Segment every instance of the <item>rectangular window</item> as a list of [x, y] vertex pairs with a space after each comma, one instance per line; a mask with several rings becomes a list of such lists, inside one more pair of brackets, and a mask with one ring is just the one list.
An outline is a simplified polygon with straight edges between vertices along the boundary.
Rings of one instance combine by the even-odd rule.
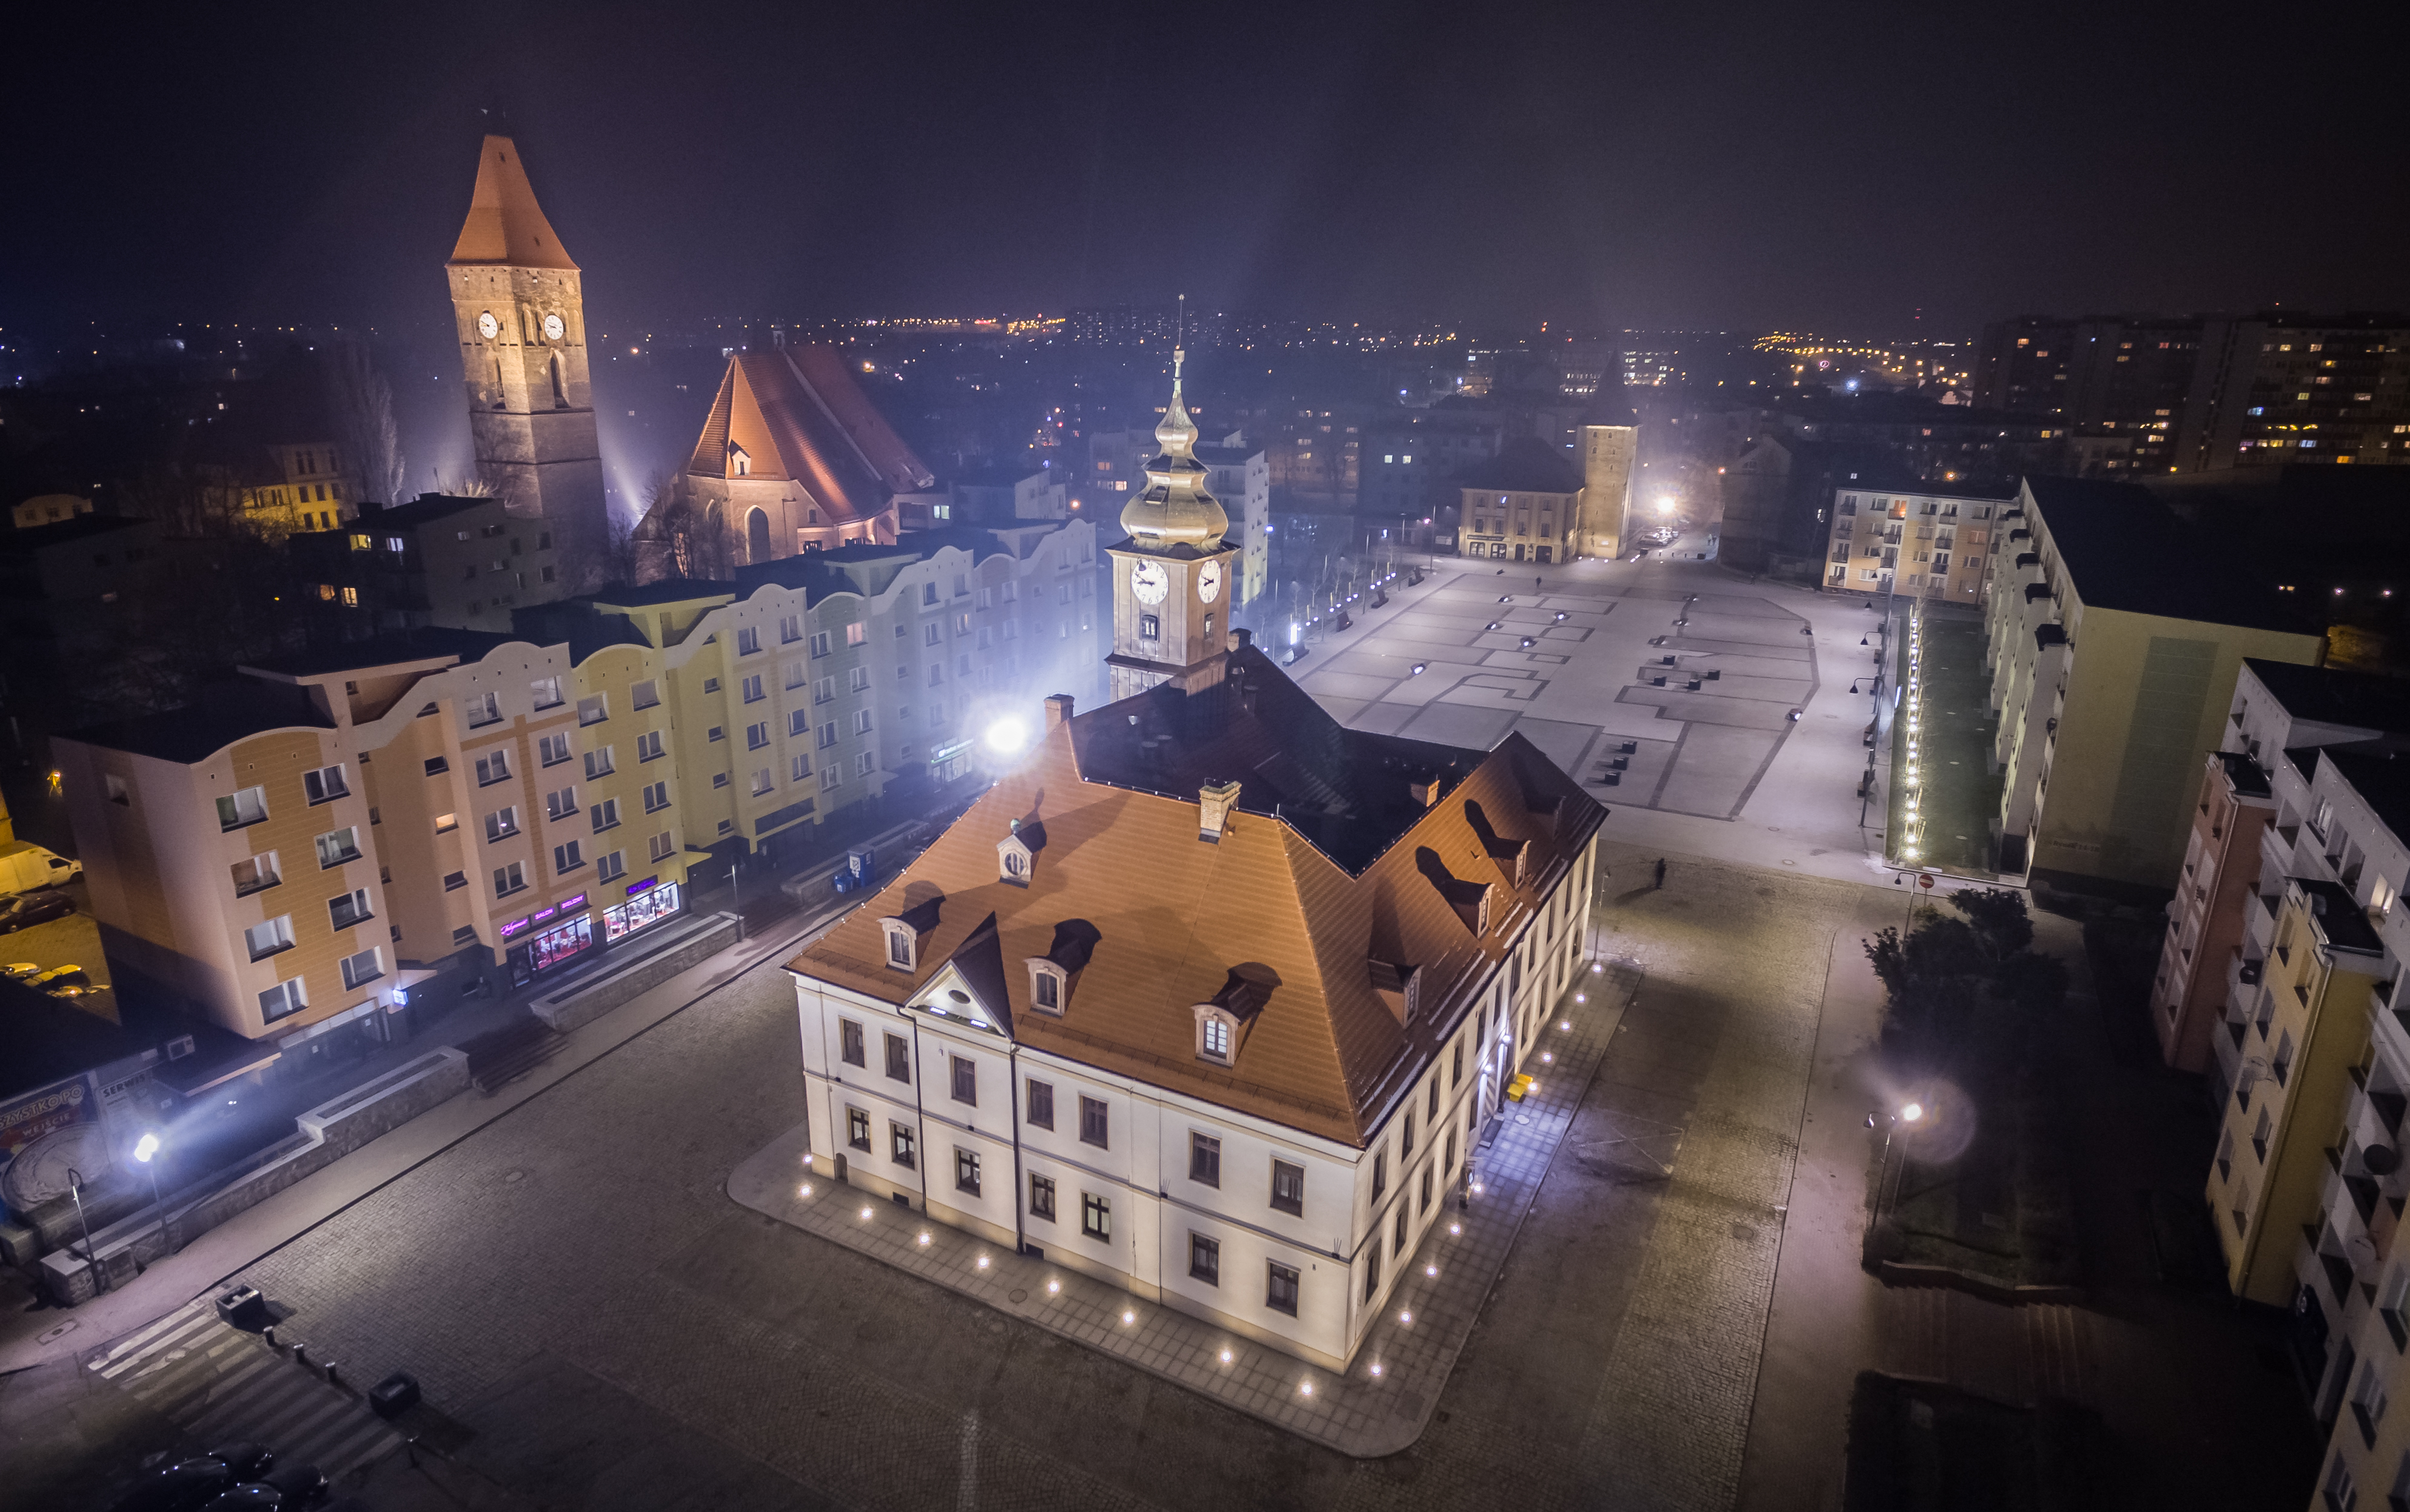
[[493, 878], [497, 897], [507, 896], [526, 887], [521, 863], [514, 862], [494, 869]]
[[741, 688], [743, 702], [751, 703], [762, 701], [766, 695], [763, 687], [763, 678], [759, 675], [752, 675], [742, 679]]
[[951, 1096], [952, 1100], [973, 1106], [977, 1103], [976, 1062], [966, 1057], [955, 1055], [950, 1056], [951, 1069]]
[[1051, 1131], [1054, 1128], [1054, 1105], [1053, 1089], [1050, 1083], [1032, 1080], [1026, 1083], [1027, 1095], [1027, 1121], [1030, 1126]]
[[1401, 1121], [1401, 1140], [1400, 1151], [1401, 1163], [1404, 1164], [1411, 1158], [1415, 1144], [1415, 1112], [1410, 1106], [1403, 1111]]
[[1386, 1181], [1386, 1152], [1383, 1151], [1374, 1153], [1372, 1176], [1371, 1199], [1377, 1203], [1385, 1193]]
[[578, 705], [578, 720], [581, 727], [602, 722], [608, 719], [606, 695], [595, 694], [580, 699]]
[[486, 836], [488, 842], [496, 842], [519, 833], [515, 806], [509, 806], [486, 815], [484, 822]]
[[1301, 1216], [1305, 1171], [1303, 1166], [1274, 1158], [1271, 1168], [1271, 1185], [1270, 1206], [1275, 1210]]
[[580, 841], [572, 840], [554, 847], [554, 853], [557, 875], [564, 875], [584, 865]]
[[840, 1021], [840, 1055], [845, 1063], [866, 1069], [865, 1035], [860, 1022], [848, 1019]]
[[1378, 1291], [1381, 1274], [1382, 1252], [1382, 1241], [1377, 1235], [1372, 1239], [1365, 1251], [1366, 1262], [1364, 1299], [1367, 1302], [1372, 1301]]
[[1190, 1238], [1189, 1273], [1192, 1278], [1218, 1287], [1220, 1241], [1192, 1232]]
[[708, 743], [717, 743], [724, 740], [724, 727], [716, 725], [706, 728], [705, 738]]
[[616, 827], [620, 823], [617, 799], [613, 798], [593, 806], [589, 813], [590, 827], [598, 832]]
[[1102, 1242], [1111, 1242], [1111, 1211], [1109, 1199], [1096, 1194], [1082, 1192], [1082, 1237]]
[[1434, 1187], [1434, 1168], [1427, 1164], [1423, 1169], [1419, 1182], [1417, 1212], [1426, 1215], [1430, 1212]]
[[250, 959], [256, 961], [292, 947], [294, 943], [290, 916], [286, 914], [246, 929], [244, 935]]
[[1391, 1252], [1402, 1261], [1408, 1254], [1408, 1239], [1410, 1217], [1408, 1204], [1401, 1200], [1395, 1212], [1394, 1230], [1391, 1247]]
[[800, 782], [809, 778], [811, 774], [811, 759], [809, 755], [799, 753], [791, 758], [791, 781]]
[[873, 711], [865, 708], [855, 712], [853, 722], [853, 732], [858, 734], [869, 733], [873, 728]]
[[1083, 1095], [1080, 1097], [1081, 1142], [1108, 1149], [1108, 1108], [1105, 1102]]
[[889, 1079], [909, 1083], [910, 1079], [910, 1059], [908, 1042], [899, 1034], [888, 1032], [884, 1035], [885, 1073]]
[[901, 1123], [891, 1123], [891, 1150], [893, 1163], [910, 1170], [916, 1168], [916, 1140], [914, 1130]]
[[647, 785], [643, 790], [642, 794], [646, 813], [655, 812], [669, 807], [670, 801], [666, 781]]
[[849, 1107], [847, 1111], [848, 1126], [848, 1142], [850, 1147], [865, 1153], [871, 1151], [870, 1117], [865, 1110]]
[[547, 767], [569, 761], [572, 754], [571, 738], [564, 733], [544, 735], [539, 738], [540, 763]]
[[465, 871], [456, 871], [446, 874], [443, 880], [443, 888], [446, 892], [459, 890], [467, 886]]
[[1189, 1174], [1191, 1181], [1217, 1188], [1220, 1183], [1221, 1141], [1217, 1138], [1192, 1132]]
[[800, 639], [802, 635], [800, 616], [791, 615], [780, 618], [779, 622], [781, 644], [791, 644]]
[[461, 703], [463, 723], [470, 728], [476, 728], [498, 721], [501, 719], [497, 693], [486, 692], [464, 698]]
[[328, 904], [331, 926], [337, 929], [349, 928], [373, 918], [368, 891], [364, 889], [358, 889], [329, 900]]
[[344, 958], [341, 964], [341, 977], [347, 988], [356, 988], [384, 975], [380, 950], [371, 948]]
[[808, 712], [802, 709], [790, 710], [788, 718], [788, 733], [790, 736], [799, 737], [808, 734], [810, 722]]
[[[534, 708], [538, 710], [547, 709], [558, 705], [563, 702], [559, 677], [545, 677], [533, 680], [530, 685]], [[501, 563], [496, 563], [497, 570], [501, 570]]]
[[1270, 1309], [1294, 1317], [1299, 1312], [1299, 1272], [1295, 1267], [1270, 1260], [1268, 1264], [1268, 1278], [1266, 1305]]
[[423, 764], [425, 776], [431, 777], [446, 774], [450, 770], [447, 757], [438, 756], [425, 760]]
[[308, 1006], [303, 981], [298, 978], [278, 984], [260, 994], [258, 999], [264, 1020], [271, 1023], [298, 1012]]
[[845, 636], [846, 644], [851, 647], [858, 647], [865, 644], [867, 636], [866, 622], [855, 621], [848, 624], [845, 628]]
[[349, 795], [343, 765], [339, 764], [304, 772], [303, 782], [309, 803], [313, 806]]
[[590, 781], [614, 772], [615, 768], [612, 748], [604, 747], [586, 753], [584, 763], [585, 777]]
[[1446, 1140], [1445, 1169], [1450, 1176], [1454, 1176], [1457, 1167], [1457, 1132], [1452, 1127]]
[[1029, 1214], [1032, 1217], [1053, 1222], [1056, 1215], [1055, 1199], [1056, 1187], [1054, 1180], [1051, 1177], [1033, 1173], [1030, 1178]]
[[557, 821], [576, 812], [579, 807], [573, 786], [546, 792], [545, 801], [547, 819]]
[[264, 821], [267, 817], [264, 787], [251, 787], [227, 797], [217, 798], [216, 802], [222, 829], [230, 831]]
[[809, 654], [814, 658], [827, 657], [831, 652], [831, 634], [825, 632], [812, 633], [809, 643]]
[[656, 706], [660, 701], [657, 680], [648, 679], [633, 684], [631, 690], [632, 708], [639, 710]]
[[512, 776], [507, 748], [498, 748], [476, 759], [474, 768], [477, 781], [482, 787], [507, 780]]
[[835, 721], [828, 721], [820, 725], [816, 737], [816, 746], [821, 749], [835, 746], [838, 740], [838, 727]]
[[356, 827], [346, 827], [316, 836], [314, 844], [321, 868], [325, 870], [360, 859]]
[[849, 691], [860, 692], [867, 691], [870, 685], [870, 673], [866, 667], [855, 667], [849, 673]]
[[744, 627], [737, 632], [737, 647], [739, 655], [749, 655], [757, 653], [761, 648], [759, 630], [752, 627]]
[[749, 724], [747, 729], [747, 746], [748, 749], [758, 749], [765, 748], [771, 741], [771, 728], [767, 720]]
[[956, 1151], [956, 1189], [974, 1196], [980, 1195], [981, 1187], [980, 1180], [981, 1165], [979, 1153], [957, 1146]]
[[1159, 618], [1153, 614], [1140, 614], [1139, 618], [1139, 637], [1145, 640], [1158, 640], [1160, 636]]
[[624, 852], [616, 850], [602, 857], [597, 864], [597, 880], [601, 882], [613, 881], [624, 876], [627, 870], [624, 861]]
[[638, 736], [635, 745], [640, 763], [658, 759], [663, 754], [663, 745], [662, 734], [659, 732], [647, 732]]
[[671, 832], [664, 831], [655, 835], [648, 843], [649, 859], [656, 863], [665, 859], [675, 851], [675, 844]]
[[271, 850], [254, 855], [243, 861], [231, 864], [231, 876], [238, 897], [279, 885], [281, 880], [276, 851]]

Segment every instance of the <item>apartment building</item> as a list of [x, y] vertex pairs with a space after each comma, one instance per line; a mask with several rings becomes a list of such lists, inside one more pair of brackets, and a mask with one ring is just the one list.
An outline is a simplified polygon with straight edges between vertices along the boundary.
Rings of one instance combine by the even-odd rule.
[[2120, 483], [2028, 476], [1997, 522], [2009, 532], [1986, 598], [1986, 662], [1996, 729], [1993, 762], [2004, 779], [2000, 811], [1993, 821], [2000, 869], [2074, 889], [2159, 898], [2182, 867], [2201, 753], [2220, 747], [2226, 700], [2245, 658], [2316, 666], [2324, 655], [2323, 625], [2206, 548], [2144, 489]]
[[1978, 603], [1998, 568], [2003, 531], [2000, 517], [2016, 497], [2015, 487], [1981, 487], [1934, 492], [1910, 482], [1881, 486], [1869, 479], [1834, 491], [1827, 539], [1825, 586], [1828, 589], [1939, 603]]
[[1044, 740], [878, 897], [794, 960], [814, 1168], [825, 1176], [1337, 1370], [1344, 1369], [1421, 1243], [1470, 1182], [1481, 1131], [1553, 1030], [1548, 1012], [1584, 969], [1584, 926], [1603, 810], [1519, 735], [1487, 753], [1451, 751], [1343, 729], [1237, 631], [1207, 678], [1165, 684], [1083, 715], [1053, 699]]
[[1546, 443], [1527, 436], [1507, 442], [1495, 458], [1472, 465], [1457, 477], [1462, 522], [1459, 534], [1459, 555], [1546, 564], [1575, 560], [1585, 538], [1582, 521], [1583, 480], [1574, 464]]
[[365, 507], [343, 530], [298, 531], [287, 542], [296, 574], [339, 620], [339, 632], [351, 637], [429, 626], [508, 633], [516, 610], [558, 600], [572, 589], [574, 572], [550, 522], [510, 514], [501, 499], [427, 494], [411, 502], [387, 508]]
[[791, 844], [851, 803], [942, 787], [971, 775], [973, 736], [994, 720], [1037, 717], [1036, 687], [1101, 664], [1093, 527], [1080, 521], [1011, 532], [922, 532], [912, 549], [864, 546], [769, 562], [738, 583], [670, 582], [605, 591], [526, 613], [513, 634], [416, 630], [253, 666], [195, 707], [79, 731], [53, 745], [109, 959], [165, 985], [236, 1033], [287, 1041], [409, 1004], [411, 992], [436, 975], [527, 982], [683, 909], [689, 869]]
[[1263, 448], [1247, 445], [1242, 432], [1233, 432], [1220, 443], [1196, 443], [1191, 451], [1205, 470], [1203, 487], [1225, 505], [1239, 528], [1241, 544], [1232, 606], [1236, 612], [1259, 601], [1269, 586], [1270, 471], [1268, 454]]
[[2246, 1011], [2265, 952], [2245, 957], [2243, 943], [2250, 916], [2276, 888], [2264, 877], [2263, 842], [2280, 851], [2285, 842], [2264, 838], [2281, 808], [2297, 816], [2310, 809], [2301, 766], [2285, 753], [2373, 742], [2410, 741], [2410, 687], [2397, 679], [2246, 659], [2238, 676], [2222, 746], [2207, 754], [2151, 999], [2154, 1024], [2167, 1063], [2187, 1071], [2207, 1071], [2214, 1102], [2221, 1102], [2235, 1083]]

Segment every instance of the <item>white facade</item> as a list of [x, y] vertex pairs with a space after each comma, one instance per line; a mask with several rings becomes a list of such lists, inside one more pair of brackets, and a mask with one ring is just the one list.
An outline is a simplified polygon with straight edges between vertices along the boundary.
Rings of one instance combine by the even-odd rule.
[[1547, 1016], [1585, 967], [1586, 907], [1597, 857], [1594, 838], [1521, 927], [1502, 963], [1458, 988], [1442, 1009], [1453, 1018], [1437, 1052], [1385, 1112], [1365, 1148], [1301, 1132], [1266, 1117], [1017, 1043], [956, 964], [943, 964], [902, 1007], [797, 972], [801, 1039], [814, 1166], [874, 1195], [1132, 1291], [1332, 1369], [1343, 1369], [1426, 1233], [1446, 1218], [1452, 1189], [1477, 1175], [1479, 1133], [1547, 1032]]

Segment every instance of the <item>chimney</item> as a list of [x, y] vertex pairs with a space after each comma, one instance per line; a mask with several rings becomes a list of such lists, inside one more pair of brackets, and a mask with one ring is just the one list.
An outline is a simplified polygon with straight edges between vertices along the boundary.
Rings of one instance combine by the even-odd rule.
[[1228, 819], [1241, 792], [1241, 782], [1235, 780], [1227, 780], [1220, 783], [1202, 786], [1199, 791], [1200, 807], [1199, 841], [1217, 844], [1227, 827]]
[[1416, 806], [1428, 809], [1435, 804], [1441, 792], [1441, 784], [1437, 778], [1419, 780], [1409, 785], [1409, 795]]
[[1244, 629], [1233, 628], [1227, 632], [1227, 649], [1234, 653], [1250, 647], [1252, 643], [1252, 631]]
[[1045, 698], [1045, 730], [1050, 733], [1059, 726], [1067, 722], [1074, 713], [1074, 695], [1057, 693]]

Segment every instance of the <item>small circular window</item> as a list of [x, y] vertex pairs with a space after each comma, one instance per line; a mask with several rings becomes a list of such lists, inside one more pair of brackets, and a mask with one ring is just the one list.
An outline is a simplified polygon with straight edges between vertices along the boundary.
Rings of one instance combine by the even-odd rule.
[[958, 989], [949, 989], [947, 995], [953, 1002], [963, 1005], [970, 1004], [971, 1000], [968, 995]]

